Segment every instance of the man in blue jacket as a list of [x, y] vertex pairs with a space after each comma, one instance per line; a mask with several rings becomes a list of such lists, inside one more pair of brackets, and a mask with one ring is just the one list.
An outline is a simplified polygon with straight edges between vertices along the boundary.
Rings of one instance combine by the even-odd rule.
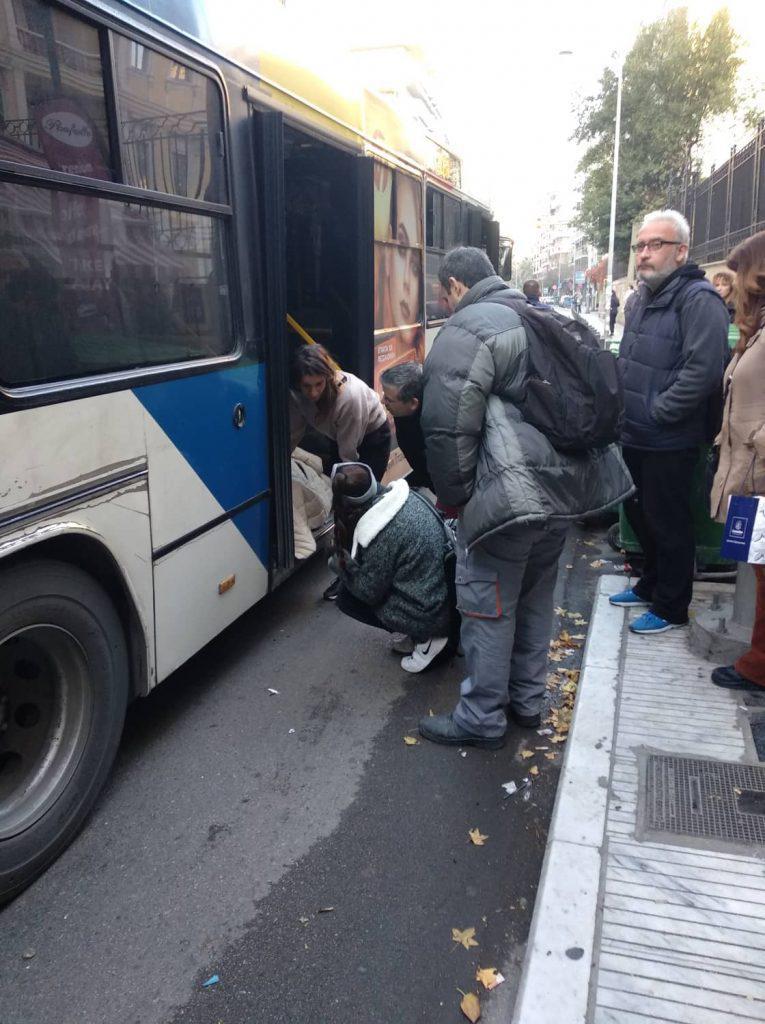
[[693, 583], [695, 551], [690, 485], [705, 437], [709, 399], [721, 385], [726, 355], [728, 320], [726, 306], [700, 268], [688, 259], [689, 225], [679, 211], [665, 210], [646, 215], [635, 244], [638, 278], [643, 282], [621, 342], [619, 361], [625, 387], [625, 424], [622, 439], [624, 458], [636, 486], [636, 494], [624, 504], [626, 515], [644, 553], [643, 573], [635, 585], [610, 599], [614, 605], [648, 609], [629, 625], [633, 632], [652, 636], [687, 623]]

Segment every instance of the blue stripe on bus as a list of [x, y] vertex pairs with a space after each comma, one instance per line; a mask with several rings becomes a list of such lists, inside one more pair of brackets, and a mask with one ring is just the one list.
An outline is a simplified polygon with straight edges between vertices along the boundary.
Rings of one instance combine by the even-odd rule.
[[[151, 384], [133, 389], [136, 396], [223, 508], [228, 511], [269, 487], [268, 435], [264, 363], [255, 363]], [[268, 502], [263, 502], [233, 520], [264, 565], [268, 566]], [[232, 421], [237, 404], [245, 406], [246, 420], [243, 427], [237, 429]]]

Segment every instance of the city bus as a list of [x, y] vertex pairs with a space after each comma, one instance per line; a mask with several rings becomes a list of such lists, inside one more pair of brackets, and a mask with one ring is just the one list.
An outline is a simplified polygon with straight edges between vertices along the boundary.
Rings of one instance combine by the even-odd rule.
[[288, 407], [289, 359], [298, 338], [286, 319], [328, 348], [341, 366], [378, 386], [380, 371], [399, 360], [422, 359], [445, 316], [436, 275], [444, 252], [459, 242], [482, 246], [497, 266], [499, 231], [489, 209], [462, 192], [459, 161], [446, 148], [410, 129], [376, 94], [335, 91], [321, 77], [239, 42], [236, 51], [215, 41], [216, 5], [166, 0], [129, 3], [118, 0], [6, 0], [0, 7], [0, 778], [0, 900], [17, 894], [68, 844], [87, 816], [114, 761], [129, 700], [145, 695], [294, 570]]

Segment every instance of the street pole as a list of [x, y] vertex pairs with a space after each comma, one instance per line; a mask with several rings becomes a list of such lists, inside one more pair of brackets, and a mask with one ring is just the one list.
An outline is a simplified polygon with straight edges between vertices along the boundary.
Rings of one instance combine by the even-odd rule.
[[620, 135], [622, 92], [622, 76], [623, 68], [621, 56], [618, 56], [617, 79], [617, 90], [614, 151], [613, 163], [608, 256], [606, 286], [604, 298], [603, 319], [603, 336], [605, 342], [610, 306], [611, 293], [613, 288], [613, 268], [615, 237], [615, 227]]

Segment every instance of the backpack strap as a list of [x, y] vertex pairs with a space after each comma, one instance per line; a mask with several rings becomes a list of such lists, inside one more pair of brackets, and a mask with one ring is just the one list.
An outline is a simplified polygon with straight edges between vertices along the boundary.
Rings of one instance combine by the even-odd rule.
[[410, 489], [410, 495], [427, 508], [433, 516], [435, 516], [442, 528], [449, 550], [453, 551], [455, 547], [455, 540], [453, 532], [435, 507], [425, 498], [414, 490]]

